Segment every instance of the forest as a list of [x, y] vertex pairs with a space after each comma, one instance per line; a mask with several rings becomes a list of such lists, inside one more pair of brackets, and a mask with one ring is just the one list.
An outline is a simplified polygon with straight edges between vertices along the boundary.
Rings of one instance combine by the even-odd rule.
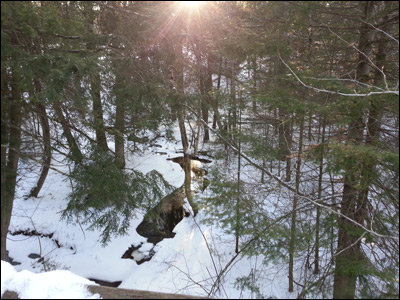
[[66, 269], [86, 278], [123, 283], [119, 287], [222, 298], [270, 298], [399, 299], [399, 1], [1, 1], [1, 261], [20, 263], [14, 266], [18, 271], [26, 269], [37, 272]]

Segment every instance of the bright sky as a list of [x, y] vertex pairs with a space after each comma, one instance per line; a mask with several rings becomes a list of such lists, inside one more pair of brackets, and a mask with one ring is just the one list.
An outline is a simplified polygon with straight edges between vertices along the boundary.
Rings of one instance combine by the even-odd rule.
[[196, 8], [198, 7], [206, 1], [180, 1], [180, 4], [184, 6], [192, 8]]

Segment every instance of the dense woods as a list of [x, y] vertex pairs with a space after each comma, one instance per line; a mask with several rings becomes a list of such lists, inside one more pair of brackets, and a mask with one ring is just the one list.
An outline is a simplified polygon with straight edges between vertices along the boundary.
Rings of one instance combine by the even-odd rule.
[[[266, 263], [284, 263], [287, 267], [289, 293], [296, 285], [302, 287], [298, 298], [331, 297], [338, 299], [369, 298], [398, 298], [399, 291], [399, 3], [394, 1], [206, 1], [190, 7], [179, 1], [1, 1], [1, 260], [7, 260], [6, 245], [18, 175], [23, 167], [38, 170], [39, 176], [28, 197], [38, 197], [50, 169], [56, 169], [54, 157], [70, 167], [69, 177], [74, 187], [62, 217], [74, 223], [79, 215], [89, 225], [103, 230], [101, 242], [108, 243], [115, 236], [125, 233], [138, 207], [150, 207], [151, 200], [173, 191], [160, 173], [143, 174], [127, 166], [127, 157], [140, 150], [138, 144], [150, 147], [153, 141], [148, 135], [160, 136], [160, 128], [179, 128], [180, 140], [178, 146], [187, 161], [205, 146], [217, 162], [207, 173], [208, 197], [192, 195], [190, 163], [185, 165], [185, 192], [195, 216], [200, 209], [205, 211], [209, 222], [216, 222], [236, 238], [232, 248], [236, 256], [262, 255]], [[244, 276], [237, 282], [254, 290], [258, 297], [269, 296], [259, 294], [257, 283]], [[210, 295], [219, 297], [217, 279]]]

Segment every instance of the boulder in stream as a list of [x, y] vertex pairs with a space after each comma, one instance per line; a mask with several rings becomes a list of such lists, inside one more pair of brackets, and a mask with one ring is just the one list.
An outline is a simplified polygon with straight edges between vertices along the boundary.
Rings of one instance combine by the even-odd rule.
[[140, 235], [148, 238], [148, 242], [156, 244], [164, 238], [172, 238], [176, 235], [172, 231], [177, 224], [182, 220], [184, 216], [189, 216], [189, 212], [185, 211], [184, 207], [185, 191], [183, 187], [177, 189], [172, 193], [162, 199], [156, 206], [146, 213], [143, 220], [136, 229], [136, 230]]

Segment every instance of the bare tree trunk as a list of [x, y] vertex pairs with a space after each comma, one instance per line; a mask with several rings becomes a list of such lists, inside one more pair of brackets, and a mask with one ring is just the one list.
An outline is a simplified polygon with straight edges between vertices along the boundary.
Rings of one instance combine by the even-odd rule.
[[240, 200], [241, 192], [241, 141], [240, 137], [241, 129], [241, 107], [239, 106], [239, 130], [238, 151], [238, 159], [237, 180], [237, 191], [236, 208], [235, 233], [235, 253], [239, 253], [239, 247], [240, 227], [240, 204], [241, 198]]
[[229, 118], [229, 126], [228, 124], [229, 131], [235, 130], [237, 127], [237, 112], [236, 85], [236, 64], [235, 60], [231, 60], [231, 83], [230, 90], [231, 88], [230, 95], [230, 104], [229, 113], [230, 111]]
[[308, 126], [309, 124], [308, 131], [308, 140], [311, 141], [312, 139], [312, 125], [313, 115], [311, 111], [310, 110], [309, 115]]
[[[50, 133], [49, 120], [48, 120], [45, 107], [41, 103], [37, 103], [38, 114], [42, 129], [42, 135], [44, 148], [43, 159], [43, 163], [40, 176], [36, 185], [30, 192], [29, 197], [34, 196], [32, 197], [37, 197], [44, 183], [48, 173], [50, 166], [52, 155], [51, 150], [50, 137]], [[40, 83], [34, 84], [38, 87]]]
[[[333, 299], [354, 299], [355, 295], [357, 277], [360, 271], [360, 267], [364, 264], [364, 259], [361, 251], [360, 230], [352, 223], [341, 216], [338, 221], [339, 226], [338, 241], [336, 260], [335, 261], [336, 265], [334, 277], [334, 282]], [[346, 216], [361, 224], [366, 216], [367, 200], [357, 187], [359, 184], [363, 166], [361, 165], [354, 168], [352, 165], [351, 168], [345, 169], [343, 194], [341, 204], [341, 214]], [[372, 52], [372, 41], [375, 33], [374, 29], [368, 24], [363, 22], [360, 28], [360, 38], [358, 48], [360, 50], [357, 69], [357, 79], [361, 82], [368, 83], [370, 70], [368, 59]], [[363, 141], [364, 124], [362, 111], [353, 112], [356, 117], [349, 127], [348, 134], [347, 144], [357, 146], [362, 145]], [[375, 8], [373, 2], [365, 2], [364, 19], [370, 17]], [[366, 101], [364, 98], [360, 101]]]
[[57, 116], [58, 121], [60, 122], [63, 129], [63, 132], [67, 140], [67, 142], [71, 152], [71, 159], [79, 163], [83, 161], [83, 156], [72, 134], [70, 129], [70, 125], [64, 116], [62, 109], [61, 102], [57, 101], [53, 103], [53, 108]]
[[[193, 200], [191, 188], [191, 158], [187, 151], [189, 146], [185, 124], [185, 110], [181, 103], [180, 97], [184, 97], [184, 87], [183, 68], [182, 45], [180, 41], [177, 46], [177, 57], [175, 61], [175, 66], [170, 67], [169, 79], [177, 89], [177, 93], [176, 95], [177, 99], [174, 110], [176, 111], [181, 137], [181, 141], [183, 149], [184, 157], [184, 161], [183, 163], [185, 175], [184, 184], [186, 197], [193, 210], [195, 217], [199, 209]], [[176, 70], [176, 79], [175, 77], [174, 70]]]
[[[253, 64], [253, 90], [252, 88], [253, 95], [255, 95], [257, 91], [257, 58], [256, 54], [253, 58], [252, 62]], [[253, 113], [256, 113], [257, 111], [257, 103], [255, 99], [253, 99], [253, 105], [252, 110], [253, 108]]]
[[[116, 109], [115, 126], [114, 130], [115, 142], [115, 156], [121, 168], [125, 168], [125, 163], [124, 138], [123, 134], [125, 125], [125, 110], [124, 97], [117, 93], [116, 98]], [[123, 84], [119, 75], [117, 73], [116, 78], [116, 88], [122, 87]]]
[[[322, 188], [323, 168], [324, 150], [325, 144], [324, 146], [325, 140], [325, 116], [320, 118], [320, 123], [318, 141], [321, 145], [321, 151], [319, 159], [319, 164], [318, 187], [318, 200], [320, 200], [322, 195]], [[316, 216], [315, 233], [315, 257], [314, 270], [314, 274], [319, 274], [319, 259], [320, 237], [320, 223], [321, 207], [317, 206]], [[322, 133], [321, 130], [321, 125], [322, 127]]]
[[[281, 154], [281, 160], [286, 162], [285, 171], [285, 181], [288, 182], [291, 180], [291, 157], [290, 159], [292, 141], [291, 132], [291, 120], [289, 115], [284, 107], [279, 107], [278, 115], [279, 119], [278, 125], [279, 145], [280, 150]], [[284, 65], [276, 58], [275, 69], [275, 75], [279, 75], [283, 74], [284, 70]], [[279, 86], [277, 86], [286, 84], [279, 79], [276, 82], [276, 88], [283, 88]]]
[[[9, 86], [9, 80], [6, 69], [2, 67], [1, 80], [1, 146], [2, 144], [1, 151], [1, 260], [6, 260], [6, 241], [9, 223], [11, 215], [8, 207], [9, 205], [6, 191], [7, 187], [6, 185], [7, 163], [7, 150], [9, 143], [8, 134], [9, 136], [8, 119], [9, 103], [8, 103], [10, 95]], [[11, 203], [11, 209], [12, 207], [12, 201]]]
[[[212, 76], [209, 64], [210, 64], [210, 60], [211, 59], [207, 58], [207, 67], [204, 73], [204, 89], [203, 93], [202, 110], [202, 117], [204, 121], [208, 123], [209, 113], [210, 100], [212, 89]], [[208, 142], [210, 138], [209, 135], [209, 131], [208, 127], [204, 124], [203, 128], [204, 132], [204, 137], [203, 142]]]
[[[219, 105], [218, 102], [218, 97], [215, 97], [212, 102], [214, 103], [213, 108], [214, 112], [212, 129], [216, 129], [217, 122], [220, 122], [218, 110]], [[217, 89], [219, 92], [220, 88], [221, 81], [222, 63], [222, 55], [220, 58], [218, 74], [217, 85]], [[224, 129], [223, 128], [221, 123], [218, 124], [219, 130], [220, 130]]]
[[[289, 286], [288, 291], [293, 293], [293, 284], [294, 280], [293, 276], [294, 260], [294, 254], [296, 231], [296, 219], [298, 202], [298, 198], [297, 194], [294, 195], [292, 210], [291, 223], [290, 237], [289, 246]], [[295, 188], [297, 193], [299, 192], [301, 172], [301, 159], [303, 148], [303, 141], [304, 121], [304, 117], [305, 116], [301, 115], [300, 124], [300, 129], [298, 151], [298, 156], [296, 162], [296, 179]]]
[[278, 130], [279, 136], [279, 145], [281, 153], [281, 160], [286, 162], [285, 169], [285, 181], [288, 182], [291, 180], [291, 157], [290, 159], [292, 141], [290, 128], [291, 128], [289, 117], [286, 113], [283, 108], [279, 108], [279, 118], [280, 122]]
[[99, 71], [96, 71], [91, 77], [91, 92], [92, 94], [93, 108], [94, 126], [96, 134], [96, 139], [98, 146], [102, 148], [104, 151], [108, 152], [109, 150], [105, 133], [102, 104], [101, 101], [101, 81]]
[[[266, 143], [266, 139], [268, 139], [269, 135], [269, 131], [270, 129], [268, 125], [267, 126], [263, 126], [263, 137], [264, 135], [263, 142], [264, 147]], [[264, 184], [265, 182], [265, 173], [266, 172], [262, 171], [261, 176], [261, 183]], [[266, 160], [264, 156], [262, 160], [263, 164], [263, 168], [264, 170], [267, 166], [266, 165]]]
[[[22, 119], [21, 106], [21, 93], [18, 86], [16, 75], [13, 75], [11, 83], [11, 99], [6, 99], [2, 98], [2, 118], [5, 113], [9, 117], [5, 119], [9, 121], [8, 138], [8, 145], [3, 145], [3, 139], [6, 139], [2, 136], [2, 146], [8, 146], [8, 156], [6, 161], [6, 155], [2, 150], [2, 170], [1, 213], [1, 260], [7, 260], [6, 249], [6, 243], [8, 230], [10, 222], [15, 192], [16, 182], [18, 163], [20, 155], [21, 135], [21, 123]], [[2, 125], [2, 134], [3, 134], [5, 130]], [[3, 100], [7, 100], [7, 102], [3, 104]]]

